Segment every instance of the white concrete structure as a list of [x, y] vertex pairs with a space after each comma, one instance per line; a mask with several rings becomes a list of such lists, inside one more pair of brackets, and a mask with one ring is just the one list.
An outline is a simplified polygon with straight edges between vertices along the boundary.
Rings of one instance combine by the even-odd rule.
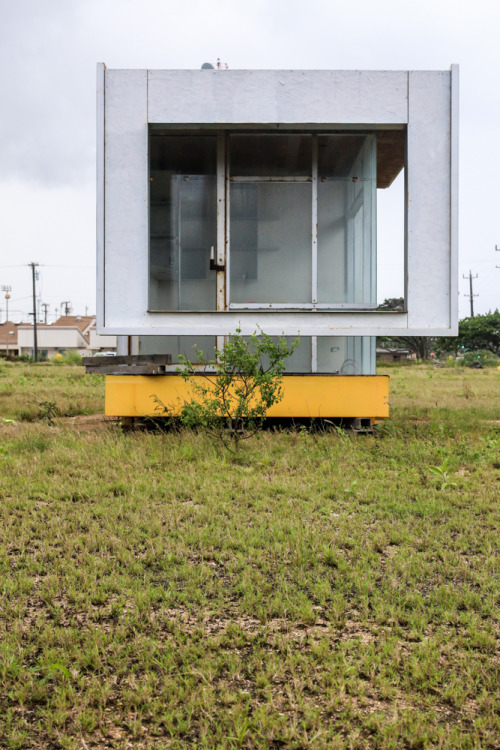
[[[37, 341], [39, 353], [42, 358], [51, 358], [59, 353], [64, 353], [68, 351], [73, 351], [83, 355], [88, 353], [88, 341], [79, 329], [75, 326], [61, 326], [37, 324]], [[20, 325], [18, 328], [18, 342], [20, 354], [32, 354], [34, 345], [34, 326], [30, 324], [28, 325]]]
[[[41, 358], [50, 359], [59, 353], [76, 352], [83, 356], [88, 356], [95, 352], [104, 351], [111, 351], [116, 349], [116, 336], [102, 336], [96, 333], [96, 321], [95, 316], [62, 316], [53, 325], [37, 324], [37, 340], [38, 348]], [[19, 354], [32, 354], [34, 347], [34, 328], [32, 324], [25, 324], [17, 328]]]
[[[313, 337], [312, 372], [322, 351], [322, 337], [332, 353], [339, 337], [390, 335], [451, 335], [457, 332], [458, 68], [439, 72], [147, 70], [110, 70], [98, 65], [98, 298], [97, 331], [102, 334], [137, 336], [224, 336], [240, 328], [246, 336], [259, 328], [272, 335]], [[376, 311], [376, 181], [384, 171], [391, 180], [404, 164], [406, 177], [405, 310]]]
[[117, 350], [117, 340], [116, 336], [105, 336], [98, 334], [95, 325], [89, 330], [89, 338], [88, 349], [93, 352]]

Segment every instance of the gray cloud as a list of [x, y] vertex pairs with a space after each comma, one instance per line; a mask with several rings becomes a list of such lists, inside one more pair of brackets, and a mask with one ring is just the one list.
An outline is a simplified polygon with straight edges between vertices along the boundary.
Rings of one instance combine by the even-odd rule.
[[[111, 67], [198, 68], [206, 59], [214, 63], [219, 56], [233, 68], [305, 68], [446, 69], [452, 61], [461, 64], [461, 200], [460, 211], [461, 273], [479, 269], [477, 311], [498, 305], [499, 254], [492, 248], [500, 242], [498, 219], [498, 175], [500, 171], [500, 151], [497, 146], [500, 100], [497, 94], [500, 69], [500, 48], [497, 37], [500, 14], [499, 0], [358, 0], [357, 4], [333, 0], [182, 0], [1, 0], [0, 5], [0, 177], [1, 211], [9, 215], [9, 235], [4, 221], [0, 222], [0, 246], [8, 265], [7, 249], [14, 246], [25, 262], [31, 260], [33, 244], [26, 245], [16, 228], [26, 222], [28, 201], [42, 200], [48, 211], [38, 214], [36, 257], [41, 263], [81, 262], [82, 253], [89, 263], [93, 257], [95, 118], [95, 64], [101, 60]], [[71, 206], [75, 237], [86, 237], [85, 243], [72, 241], [71, 227], [63, 234], [54, 226], [63, 189], [67, 206]], [[77, 279], [63, 278], [64, 298], [83, 296]], [[494, 294], [490, 289], [492, 279], [497, 279]], [[16, 190], [9, 190], [9, 182], [16, 182]], [[2, 274], [2, 284], [12, 282]]]
[[90, 69], [87, 78], [81, 76], [78, 61], [78, 48], [84, 40], [78, 41], [74, 32], [78, 17], [78, 4], [56, 0], [48, 4], [29, 0], [12, 0], [3, 6], [0, 26], [0, 64], [3, 71], [0, 84], [0, 94], [5, 115], [0, 119], [0, 161], [3, 178], [13, 176], [46, 184], [66, 184], [89, 178], [94, 150], [94, 132], [88, 104], [89, 97], [93, 97], [93, 83]]

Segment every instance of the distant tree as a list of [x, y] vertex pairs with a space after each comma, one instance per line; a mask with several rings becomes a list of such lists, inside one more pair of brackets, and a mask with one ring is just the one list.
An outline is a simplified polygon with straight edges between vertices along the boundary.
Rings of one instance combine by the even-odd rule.
[[401, 297], [397, 298], [387, 298], [378, 306], [377, 310], [404, 310], [404, 298]]
[[416, 336], [404, 336], [400, 337], [391, 337], [391, 340], [401, 344], [411, 352], [415, 354], [418, 359], [423, 360], [429, 359], [434, 340], [430, 337]]
[[500, 313], [497, 308], [494, 312], [489, 312], [483, 315], [478, 315], [466, 318], [459, 322], [459, 333], [457, 337], [447, 337], [439, 340], [439, 349], [443, 351], [474, 351], [482, 349], [487, 350], [500, 357]]
[[[381, 337], [380, 340], [394, 347], [402, 346], [416, 355], [418, 359], [423, 360], [429, 359], [434, 339], [429, 337], [417, 336], [393, 336], [389, 337]], [[377, 310], [404, 310], [404, 299], [401, 297], [397, 298], [387, 298], [378, 306]]]

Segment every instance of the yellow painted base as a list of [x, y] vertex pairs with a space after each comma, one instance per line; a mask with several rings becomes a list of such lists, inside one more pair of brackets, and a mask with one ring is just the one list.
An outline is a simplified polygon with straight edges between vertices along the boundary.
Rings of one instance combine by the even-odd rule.
[[[268, 417], [279, 418], [366, 418], [376, 419], [389, 417], [389, 376], [285, 375], [283, 385], [284, 399], [268, 411]], [[167, 407], [174, 415], [185, 401], [190, 399], [189, 385], [176, 373], [158, 376], [106, 375], [105, 402], [105, 416], [129, 417], [162, 416], [162, 410], [155, 398]]]

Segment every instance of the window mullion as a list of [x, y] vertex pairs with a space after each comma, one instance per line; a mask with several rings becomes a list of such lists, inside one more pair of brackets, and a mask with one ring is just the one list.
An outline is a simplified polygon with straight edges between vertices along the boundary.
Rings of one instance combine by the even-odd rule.
[[312, 141], [312, 303], [316, 304], [318, 300], [317, 296], [317, 247], [318, 225], [318, 210], [317, 206], [318, 186], [318, 147], [317, 136], [313, 134]]
[[[225, 213], [224, 209], [225, 203], [225, 132], [220, 132], [217, 136], [216, 198], [217, 202], [216, 237], [216, 249], [215, 253], [216, 263], [219, 268], [223, 269], [226, 262], [225, 239]], [[226, 309], [225, 280], [225, 274], [224, 270], [217, 270], [216, 289], [217, 300], [216, 303], [216, 309], [220, 311]]]
[[311, 336], [311, 373], [317, 373], [318, 363], [317, 340], [317, 336]]
[[[225, 131], [217, 133], [217, 170], [216, 174], [217, 196], [217, 233], [216, 262], [219, 267], [227, 268], [226, 225], [225, 204], [226, 206], [225, 183], [226, 139]], [[226, 274], [224, 270], [215, 272], [217, 276], [216, 283], [217, 305], [217, 310], [220, 311], [227, 309], [227, 299]], [[222, 336], [216, 336], [216, 349], [218, 353], [224, 348], [226, 341], [226, 337]]]

